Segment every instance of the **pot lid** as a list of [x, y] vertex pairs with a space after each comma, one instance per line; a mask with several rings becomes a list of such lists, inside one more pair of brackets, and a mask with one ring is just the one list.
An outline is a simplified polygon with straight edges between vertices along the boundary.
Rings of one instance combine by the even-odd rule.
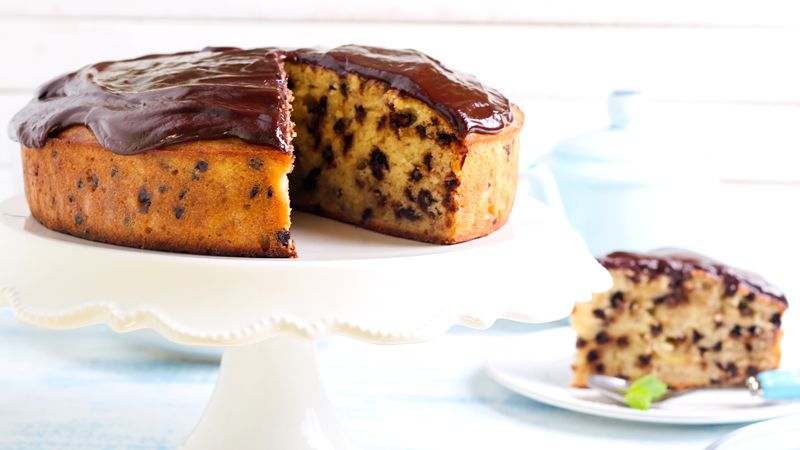
[[619, 90], [611, 93], [607, 102], [610, 124], [607, 128], [586, 133], [561, 142], [554, 148], [552, 156], [559, 159], [589, 162], [641, 162], [664, 158], [670, 154], [663, 148], [666, 140], [659, 137], [659, 133], [652, 123], [648, 123], [647, 109], [647, 100], [641, 92], [629, 90]]

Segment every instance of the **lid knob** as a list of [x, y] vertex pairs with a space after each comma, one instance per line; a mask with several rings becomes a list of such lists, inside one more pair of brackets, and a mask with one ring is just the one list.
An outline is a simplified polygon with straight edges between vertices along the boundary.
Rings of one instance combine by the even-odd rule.
[[607, 106], [612, 128], [625, 128], [635, 121], [637, 117], [641, 117], [641, 113], [644, 108], [645, 99], [641, 92], [630, 90], [616, 90], [609, 95]]

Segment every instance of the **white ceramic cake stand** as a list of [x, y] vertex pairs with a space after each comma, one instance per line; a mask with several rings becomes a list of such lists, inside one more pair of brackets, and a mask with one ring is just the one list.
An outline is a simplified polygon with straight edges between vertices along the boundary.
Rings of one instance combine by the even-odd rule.
[[344, 335], [370, 342], [400, 344], [433, 339], [455, 324], [485, 329], [500, 317], [527, 322], [546, 322], [567, 316], [574, 302], [589, 299], [591, 292], [609, 289], [611, 279], [589, 254], [581, 239], [548, 209], [521, 193], [509, 224], [487, 238], [452, 246], [436, 246], [390, 237], [299, 212], [293, 216], [292, 233], [298, 244], [300, 260], [209, 257], [137, 250], [85, 241], [47, 230], [30, 217], [23, 198], [17, 196], [0, 204], [0, 303], [11, 307], [21, 322], [46, 328], [65, 329], [103, 323], [120, 332], [149, 327], [178, 344], [225, 346], [218, 382], [206, 411], [182, 448], [194, 450], [229, 449], [332, 449], [353, 448], [338, 425], [317, 374], [313, 340], [329, 335]]

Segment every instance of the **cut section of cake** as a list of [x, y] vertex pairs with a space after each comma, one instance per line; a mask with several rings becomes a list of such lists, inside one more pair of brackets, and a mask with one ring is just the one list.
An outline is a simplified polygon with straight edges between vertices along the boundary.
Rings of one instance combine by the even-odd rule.
[[434, 243], [457, 243], [487, 234], [505, 224], [511, 210], [517, 183], [518, 135], [524, 117], [516, 107], [498, 115], [507, 101], [494, 90], [485, 87], [473, 77], [451, 71], [432, 58], [413, 50], [388, 50], [369, 47], [347, 46], [327, 51], [299, 49], [288, 56], [286, 68], [295, 98], [292, 118], [296, 125], [297, 136], [294, 142], [296, 166], [291, 178], [292, 203], [294, 207], [312, 211], [382, 232]]
[[449, 244], [481, 237], [501, 227], [508, 220], [516, 190], [519, 135], [524, 115], [503, 96], [470, 76], [450, 70], [421, 52], [346, 45], [332, 50], [263, 48], [259, 49], [218, 48], [95, 64], [53, 80], [11, 121], [10, 135], [21, 142], [26, 196], [33, 216], [48, 228], [88, 239], [140, 248], [217, 255], [276, 257], [296, 256], [290, 232], [290, 198], [293, 206], [381, 232], [432, 243]]
[[594, 295], [591, 301], [576, 305], [570, 321], [578, 336], [576, 358], [573, 365], [575, 386], [585, 387], [589, 376], [596, 374], [617, 376], [633, 380], [650, 373], [675, 389], [714, 386], [741, 386], [748, 377], [762, 371], [777, 368], [780, 360], [781, 318], [788, 305], [785, 295], [758, 275], [732, 268], [693, 253], [669, 250], [646, 254], [616, 252], [599, 259], [612, 276], [614, 284], [610, 291]]

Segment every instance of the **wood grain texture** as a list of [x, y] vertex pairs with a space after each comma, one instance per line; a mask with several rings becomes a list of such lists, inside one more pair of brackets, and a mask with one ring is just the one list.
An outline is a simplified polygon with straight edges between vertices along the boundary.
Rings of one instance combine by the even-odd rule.
[[[342, 338], [323, 339], [318, 348], [322, 380], [345, 427], [365, 449], [377, 450], [490, 449], [518, 450], [529, 449], [534, 441], [542, 448], [591, 448], [601, 450], [639, 450], [644, 442], [659, 442], [659, 449], [701, 448], [737, 427], [733, 426], [693, 427], [663, 427], [600, 419], [550, 407], [514, 394], [495, 383], [483, 373], [484, 360], [507, 338], [512, 338], [547, 326], [525, 326], [503, 322], [499, 327], [483, 332], [458, 328], [437, 341], [413, 345], [379, 346]], [[0, 371], [0, 450], [28, 450], [173, 449], [190, 432], [212, 391], [217, 371], [215, 364], [182, 361], [134, 344], [124, 335], [114, 335], [102, 326], [72, 331], [45, 331], [18, 326], [8, 310], [0, 310], [0, 359], [4, 370]]]

